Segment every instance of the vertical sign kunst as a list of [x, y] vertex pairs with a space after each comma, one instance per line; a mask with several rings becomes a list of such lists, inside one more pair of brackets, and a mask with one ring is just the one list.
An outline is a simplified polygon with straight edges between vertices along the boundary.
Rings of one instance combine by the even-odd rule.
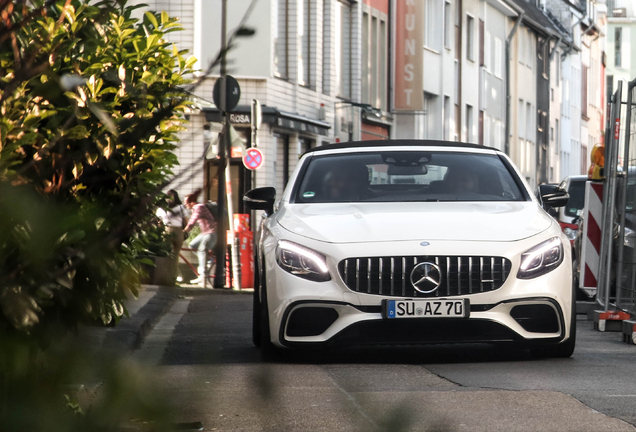
[[403, 111], [420, 111], [424, 110], [423, 83], [423, 49], [424, 29], [423, 22], [425, 1], [421, 0], [396, 0], [396, 40], [395, 63], [395, 109]]

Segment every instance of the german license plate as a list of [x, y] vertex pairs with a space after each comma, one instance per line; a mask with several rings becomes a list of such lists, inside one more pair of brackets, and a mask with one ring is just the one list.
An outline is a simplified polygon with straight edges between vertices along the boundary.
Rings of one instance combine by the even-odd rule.
[[411, 318], [465, 318], [469, 316], [470, 308], [468, 299], [437, 299], [433, 300], [425, 299], [417, 300], [383, 300], [383, 316], [388, 319]]

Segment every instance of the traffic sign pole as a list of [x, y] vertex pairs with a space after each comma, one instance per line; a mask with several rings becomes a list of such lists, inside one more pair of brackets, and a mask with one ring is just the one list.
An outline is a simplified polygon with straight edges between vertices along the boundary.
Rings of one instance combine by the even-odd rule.
[[217, 241], [215, 253], [216, 259], [216, 268], [214, 282], [214, 288], [225, 288], [225, 258], [227, 246], [225, 215], [226, 205], [226, 178], [227, 152], [229, 137], [229, 117], [227, 113], [226, 77], [227, 75], [226, 67], [227, 35], [227, 0], [222, 0], [221, 51], [220, 79], [219, 100], [214, 102], [219, 108], [224, 120], [224, 132], [222, 138], [219, 142], [219, 156], [217, 174], [218, 178], [217, 185], [218, 190], [217, 201], [219, 211], [217, 223]]

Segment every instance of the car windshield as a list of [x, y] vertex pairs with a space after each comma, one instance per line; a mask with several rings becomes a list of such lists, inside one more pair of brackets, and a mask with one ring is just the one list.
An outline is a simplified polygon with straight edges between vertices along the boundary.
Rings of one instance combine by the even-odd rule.
[[571, 181], [568, 190], [569, 198], [564, 211], [567, 216], [577, 216], [579, 211], [584, 208], [585, 194], [585, 188], [586, 180], [579, 180], [577, 181]]
[[522, 201], [526, 199], [512, 173], [497, 155], [440, 151], [384, 151], [380, 152], [359, 152], [347, 154], [337, 154], [312, 157], [299, 176], [301, 183], [296, 189], [294, 203], [365, 202], [416, 202], [439, 201]]

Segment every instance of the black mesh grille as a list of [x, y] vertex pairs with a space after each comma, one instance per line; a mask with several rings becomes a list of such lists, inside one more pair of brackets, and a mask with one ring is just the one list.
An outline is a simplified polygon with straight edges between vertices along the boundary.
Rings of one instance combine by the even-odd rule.
[[[500, 288], [504, 283], [511, 270], [511, 263], [508, 259], [500, 257], [472, 256], [392, 256], [387, 257], [351, 258], [343, 260], [338, 264], [340, 275], [349, 289], [356, 292], [378, 295], [408, 297], [446, 297], [492, 291]], [[417, 264], [428, 262], [435, 264], [439, 267], [441, 279], [439, 288], [433, 292], [427, 294], [417, 291], [411, 282], [410, 276], [413, 269]]]

